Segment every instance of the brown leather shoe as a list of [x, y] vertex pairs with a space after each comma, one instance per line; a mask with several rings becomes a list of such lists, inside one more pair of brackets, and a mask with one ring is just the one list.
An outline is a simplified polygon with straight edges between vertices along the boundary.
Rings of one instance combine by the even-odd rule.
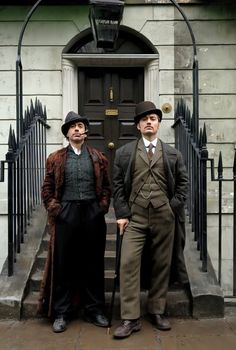
[[158, 314], [149, 314], [150, 319], [152, 324], [156, 326], [157, 329], [162, 330], [170, 330], [171, 328], [170, 322], [169, 322], [167, 318], [162, 315]]
[[119, 339], [125, 338], [129, 336], [134, 332], [136, 332], [140, 330], [141, 328], [141, 323], [139, 319], [135, 320], [122, 320], [121, 324], [115, 329], [113, 336], [114, 338]]

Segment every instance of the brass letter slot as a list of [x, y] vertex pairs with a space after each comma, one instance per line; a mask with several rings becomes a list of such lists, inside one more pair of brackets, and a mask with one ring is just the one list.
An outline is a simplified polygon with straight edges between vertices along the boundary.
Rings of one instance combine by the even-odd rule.
[[105, 115], [108, 116], [118, 116], [118, 109], [106, 109], [105, 111]]

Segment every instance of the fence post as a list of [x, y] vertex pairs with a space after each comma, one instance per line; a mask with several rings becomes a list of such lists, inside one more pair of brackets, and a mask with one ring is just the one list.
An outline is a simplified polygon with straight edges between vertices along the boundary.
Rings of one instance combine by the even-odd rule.
[[206, 128], [204, 123], [204, 128], [203, 128], [201, 145], [200, 160], [200, 211], [201, 239], [202, 246], [201, 249], [202, 265], [202, 269], [205, 273], [207, 270], [207, 169], [208, 151], [206, 145], [207, 145], [207, 141]]
[[12, 130], [11, 125], [10, 127], [8, 143], [8, 151], [6, 157], [6, 159], [8, 163], [8, 276], [12, 276], [13, 274], [13, 268], [15, 256], [14, 247], [14, 213], [13, 208], [14, 192], [13, 194], [14, 188], [13, 184], [14, 182], [14, 175], [15, 149], [15, 145], [14, 134]]

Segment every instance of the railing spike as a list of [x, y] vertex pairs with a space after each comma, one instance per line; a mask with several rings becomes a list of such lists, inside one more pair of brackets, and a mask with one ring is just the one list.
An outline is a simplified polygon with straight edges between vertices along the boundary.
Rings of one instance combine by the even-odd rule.
[[190, 111], [188, 111], [186, 118], [186, 125], [189, 132], [190, 126], [190, 121], [191, 123], [190, 118]]
[[191, 121], [190, 130], [191, 136], [193, 136], [194, 126], [193, 118], [191, 115]]
[[42, 104], [43, 103], [39, 102], [38, 107], [39, 107], [38, 114], [42, 116], [43, 113]]
[[30, 119], [30, 123], [32, 123], [33, 119], [34, 119], [35, 111], [33, 104], [31, 104], [30, 107], [29, 115]]
[[29, 111], [28, 106], [25, 110], [25, 119], [27, 127], [28, 130], [28, 128], [30, 123], [29, 122]]
[[185, 107], [185, 104], [183, 98], [181, 98], [180, 112], [180, 115], [183, 115]]
[[22, 135], [24, 138], [26, 131], [26, 123], [25, 114], [24, 112], [24, 117], [22, 121], [22, 132], [23, 130]]
[[47, 119], [47, 114], [46, 107], [44, 104], [44, 110], [43, 115], [45, 122]]
[[[30, 99], [30, 109], [34, 109], [34, 106], [33, 101], [34, 100]], [[28, 107], [28, 106], [27, 105], [27, 107]]]
[[186, 120], [187, 114], [188, 112], [188, 108], [185, 106], [183, 113], [183, 118], [185, 122]]
[[14, 129], [13, 128], [12, 134], [13, 148], [14, 152], [15, 151], [17, 150], [17, 143]]
[[203, 133], [202, 128], [200, 128], [199, 137], [199, 149], [202, 150], [203, 146]]
[[37, 98], [36, 96], [35, 103], [35, 114], [40, 115], [40, 102]]
[[207, 134], [206, 129], [206, 125], [204, 122], [203, 131], [203, 146], [206, 146], [207, 142]]
[[12, 152], [14, 151], [13, 136], [12, 127], [10, 124], [8, 139], [8, 152]]
[[177, 104], [174, 114], [174, 119], [176, 120], [177, 119], [179, 115], [179, 112], [180, 104], [178, 100]]
[[223, 166], [222, 155], [221, 150], [219, 154], [218, 167], [218, 179], [222, 179], [223, 177]]

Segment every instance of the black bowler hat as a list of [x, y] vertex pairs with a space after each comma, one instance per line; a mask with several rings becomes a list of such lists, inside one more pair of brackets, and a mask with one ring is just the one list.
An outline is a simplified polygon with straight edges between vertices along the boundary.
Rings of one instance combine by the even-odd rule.
[[162, 118], [162, 112], [161, 110], [156, 108], [155, 104], [149, 101], [142, 101], [136, 105], [134, 120], [136, 124], [138, 124], [141, 118], [149, 114], [154, 113], [158, 115], [161, 122]]
[[89, 122], [87, 118], [85, 117], [83, 117], [76, 113], [72, 111], [70, 111], [67, 115], [65, 119], [65, 121], [61, 128], [61, 130], [64, 136], [66, 137], [67, 134], [71, 124], [73, 124], [75, 122], [82, 122], [85, 126], [87, 130], [89, 127]]

